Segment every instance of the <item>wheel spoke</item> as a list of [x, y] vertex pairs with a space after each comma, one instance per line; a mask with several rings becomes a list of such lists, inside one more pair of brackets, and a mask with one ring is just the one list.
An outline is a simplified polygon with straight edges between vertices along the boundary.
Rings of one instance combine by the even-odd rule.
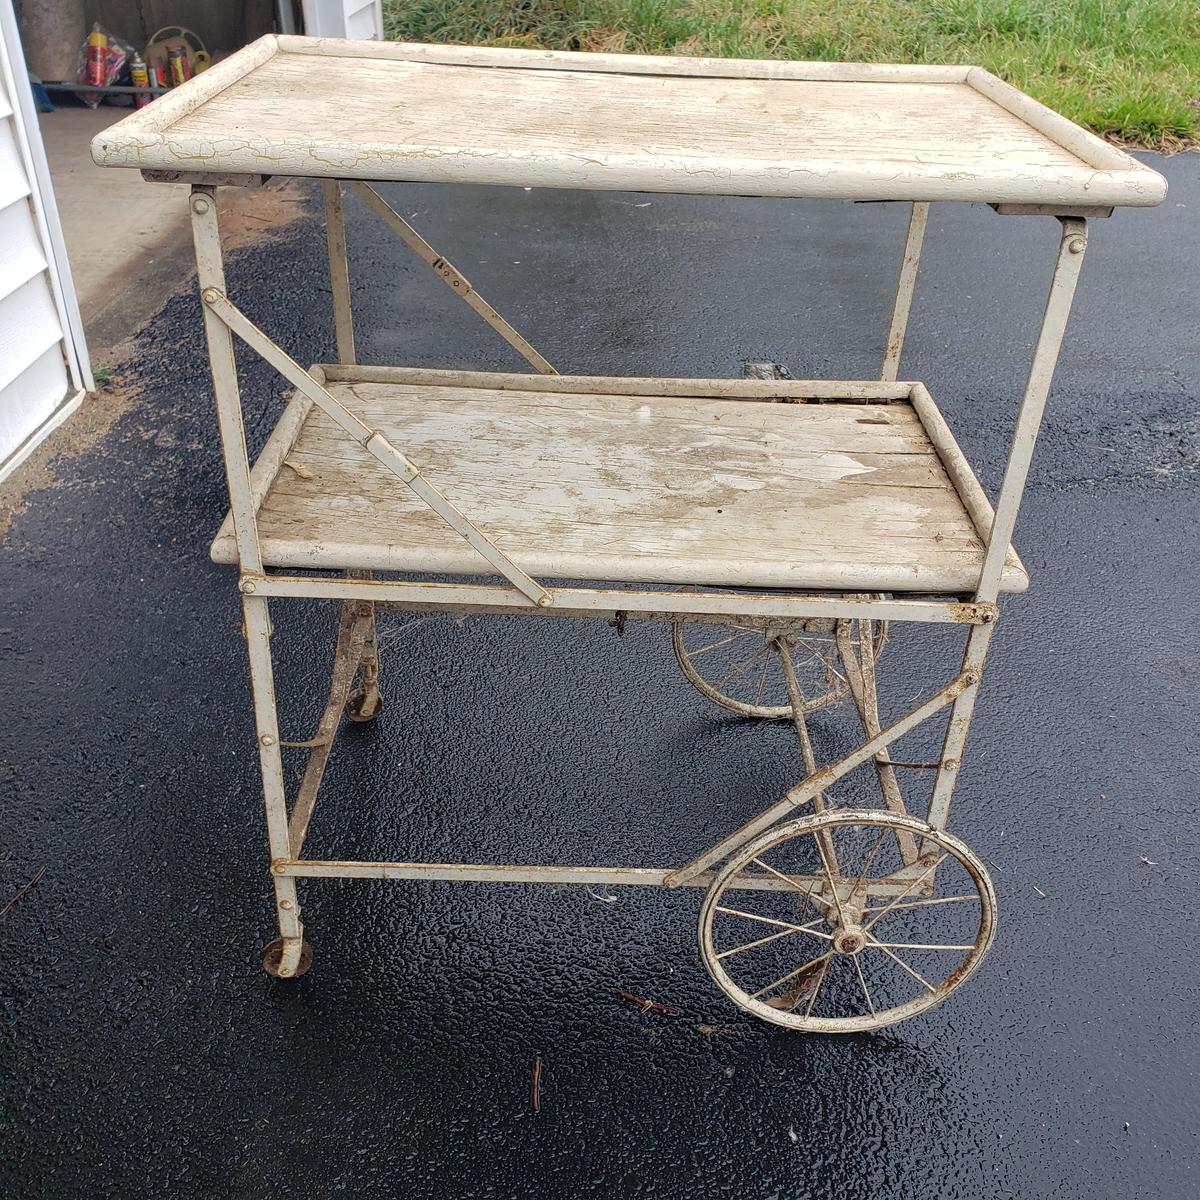
[[806, 933], [824, 940], [832, 941], [832, 935], [770, 917], [733, 909], [718, 905], [715, 910], [725, 914], [784, 928], [791, 932]]
[[823, 869], [831, 891], [834, 905], [837, 911], [839, 919], [844, 925], [845, 920], [842, 903], [834, 883], [827, 855], [827, 849], [824, 839], [829, 834], [818, 831], [815, 835]]
[[809, 659], [800, 665], [806, 666], [820, 664], [828, 674], [834, 676], [844, 683], [846, 678], [837, 669], [832, 660], [810, 640], [798, 637], [794, 637], [790, 639], [792, 647], [803, 647], [810, 655]]
[[924, 977], [901, 958], [881, 943], [877, 942], [873, 939], [868, 939], [867, 946], [871, 948], [879, 949], [910, 975], [916, 979], [931, 993], [936, 993], [937, 989], [931, 984]]
[[[896, 909], [913, 909], [962, 902], [977, 902], [979, 898], [978, 894], [966, 894], [958, 896], [939, 898], [930, 898], [893, 904], [889, 907]], [[868, 907], [863, 910], [864, 914], [874, 912], [882, 913], [886, 910], [882, 907]]]
[[726, 687], [730, 681], [745, 673], [762, 655], [768, 652], [769, 648], [765, 645], [754, 653], [751, 657], [735, 667], [713, 686], [718, 690]]
[[[758, 999], [768, 992], [772, 991], [800, 975], [810, 972], [819, 964], [826, 965], [833, 952], [829, 951], [822, 955], [810, 960], [791, 970], [779, 978], [752, 994], [752, 999]], [[822, 977], [824, 972], [822, 968]]]
[[789, 929], [785, 929], [756, 940], [716, 954], [716, 959], [721, 960], [754, 948], [771, 943], [786, 937], [794, 936], [798, 933], [804, 933], [819, 937], [827, 936], [816, 930], [814, 925]]
[[755, 702], [756, 706], [761, 706], [763, 691], [770, 663], [770, 657], [764, 658], [761, 674], [759, 678], [755, 696]]
[[942, 853], [921, 875], [913, 879], [891, 902], [872, 917], [863, 927], [864, 932], [868, 932], [880, 920], [927, 878], [932, 874], [949, 855], [948, 851]]
[[690, 658], [695, 658], [714, 649], [727, 645], [749, 636], [759, 631], [753, 630], [746, 630], [718, 640], [696, 649], [688, 649], [687, 653]]
[[833, 958], [827, 957], [821, 969], [815, 984], [812, 989], [805, 1011], [805, 1017], [810, 1016], [812, 1012], [818, 992], [828, 972], [830, 963]]
[[797, 890], [801, 892], [805, 899], [806, 903], [802, 912], [806, 911], [808, 901], [809, 903], [816, 884], [816, 879], [810, 880], [807, 888], [802, 888], [795, 879], [781, 872], [760, 858], [754, 857], [751, 861]]
[[851, 893], [852, 898], [857, 894], [865, 879], [867, 874], [888, 834], [886, 826], [881, 831], [869, 855], [855, 880]]
[[863, 993], [872, 1016], [876, 1015], [876, 1011], [872, 999], [871, 995], [867, 986], [858, 955], [851, 955], [855, 968]]
[[911, 943], [884, 943], [872, 939], [873, 944], [879, 948], [886, 949], [899, 949], [937, 951], [953, 951], [964, 952], [974, 949], [974, 944], [961, 945], [945, 944]]

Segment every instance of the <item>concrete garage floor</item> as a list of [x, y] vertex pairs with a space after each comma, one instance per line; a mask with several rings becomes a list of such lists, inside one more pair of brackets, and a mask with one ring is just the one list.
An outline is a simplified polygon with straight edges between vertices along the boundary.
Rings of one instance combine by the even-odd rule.
[[[7, 532], [0, 592], [0, 744], [6, 811], [0, 901], [45, 865], [45, 876], [2, 920], [0, 993], [7, 1039], [0, 1191], [19, 1197], [435, 1196], [1180, 1198], [1197, 1194], [1197, 869], [1194, 703], [1200, 635], [1195, 211], [1200, 202], [1200, 158], [1159, 160], [1173, 188], [1164, 207], [1098, 224], [1018, 538], [1034, 589], [1006, 605], [960, 790], [954, 829], [996, 866], [1000, 936], [980, 975], [934, 1014], [874, 1037], [793, 1036], [739, 1015], [713, 988], [695, 953], [696, 895], [443, 885], [309, 884], [301, 892], [316, 964], [298, 984], [272, 982], [257, 967], [272, 910], [233, 575], [204, 556], [225, 504], [195, 297], [184, 289], [142, 333], [120, 379], [138, 399], [95, 449], [57, 463], [58, 483], [32, 497]], [[378, 728], [346, 730], [311, 834], [316, 855], [670, 864], [708, 843], [798, 778], [799, 760], [787, 731], [739, 722], [696, 696], [675, 669], [664, 630], [484, 618], [388, 622], [384, 671], [389, 706]], [[387, 191], [556, 364], [583, 372], [736, 374], [743, 359], [783, 361], [797, 374], [868, 376], [876, 369], [905, 214], [895, 207], [411, 187]], [[926, 378], [989, 486], [995, 486], [1056, 237], [1053, 224], [935, 208], [905, 376]], [[350, 236], [365, 360], [511, 367], [508, 349], [353, 205]], [[302, 361], [332, 354], [322, 237], [311, 219], [232, 259], [231, 292]], [[277, 606], [276, 639], [287, 730], [303, 731], [315, 713], [332, 632], [328, 609]], [[897, 629], [881, 683], [893, 711], [951, 662], [945, 634]], [[245, 358], [250, 436], [257, 448], [273, 423], [281, 381]], [[612, 995], [617, 988], [679, 1007], [680, 1017], [646, 1015]], [[824, 754], [844, 743], [844, 713], [818, 722]], [[542, 1060], [541, 1113], [530, 1111], [531, 1071]]]
[[[95, 366], [109, 366], [115, 348], [163, 305], [192, 275], [192, 245], [185, 184], [147, 183], [136, 169], [101, 168], [92, 161], [89, 147], [94, 136], [131, 113], [132, 109], [104, 104], [93, 110], [64, 98], [52, 113], [40, 115], [39, 120], [88, 346]], [[294, 189], [278, 180], [267, 193], [251, 195], [240, 189], [223, 189], [219, 197], [225, 226], [234, 246], [259, 238], [263, 233], [294, 218], [296, 197]]]
[[178, 287], [181, 264], [180, 251], [188, 249], [187, 186], [145, 183], [138, 171], [101, 168], [92, 162], [89, 149], [92, 137], [133, 111], [105, 104], [93, 110], [68, 99], [56, 104], [55, 112], [40, 115], [39, 120], [82, 317], [91, 344], [104, 348], [129, 334]]

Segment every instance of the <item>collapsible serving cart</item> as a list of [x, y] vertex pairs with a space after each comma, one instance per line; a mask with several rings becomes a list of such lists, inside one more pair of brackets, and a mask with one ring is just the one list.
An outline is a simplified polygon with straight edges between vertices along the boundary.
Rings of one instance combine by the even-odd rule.
[[[945, 826], [1002, 593], [1023, 591], [1029, 581], [1010, 539], [1087, 240], [1087, 219], [1162, 201], [1162, 177], [978, 68], [707, 60], [369, 43], [268, 36], [99, 135], [92, 146], [97, 163], [140, 168], [149, 179], [189, 181], [197, 266], [231, 505], [211, 555], [239, 568], [280, 937], [268, 946], [263, 964], [274, 976], [297, 977], [311, 963], [297, 899], [297, 879], [315, 877], [701, 887], [700, 952], [717, 985], [743, 1009], [793, 1029], [858, 1032], [891, 1024], [935, 1006], [977, 969], [994, 936], [996, 899], [984, 862]], [[661, 869], [553, 865], [316, 861], [301, 852], [340, 720], [371, 721], [382, 707], [374, 614], [380, 609], [665, 622], [682, 669], [702, 694], [746, 716], [793, 722], [806, 766], [805, 777], [710, 848], [680, 847], [680, 863]], [[377, 180], [909, 202], [912, 207], [878, 380], [656, 379], [561, 375], [369, 184]], [[1043, 320], [994, 510], [925, 386], [899, 380], [899, 363], [930, 202], [988, 202], [998, 213], [1054, 218], [1061, 227]], [[323, 180], [338, 363], [303, 368], [245, 316], [226, 291], [214, 188], [260, 184], [272, 174]], [[531, 365], [530, 374], [491, 374], [357, 364], [342, 205], [351, 190]], [[281, 741], [272, 679], [270, 601], [296, 597], [334, 600], [341, 608], [328, 703], [311, 739]], [[898, 621], [961, 625], [966, 649], [955, 677], [900, 716], [881, 716], [875, 668]], [[238, 337], [296, 388], [260, 456], [249, 465], [233, 350]], [[835, 762], [818, 765], [808, 718], [844, 699], [858, 713], [863, 741]], [[907, 763], [893, 753], [900, 738], [941, 713], [945, 726], [936, 762]], [[829, 790], [858, 766], [875, 773], [882, 807], [842, 808]], [[933, 776], [924, 818], [908, 814], [902, 779], [915, 768]], [[307, 766], [289, 808], [281, 756], [291, 746], [307, 753]]]

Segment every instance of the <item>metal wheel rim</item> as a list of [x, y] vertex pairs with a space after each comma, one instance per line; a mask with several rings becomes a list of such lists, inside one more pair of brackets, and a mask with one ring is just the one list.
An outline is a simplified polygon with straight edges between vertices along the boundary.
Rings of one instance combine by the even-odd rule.
[[[749, 703], [729, 696], [707, 681], [694, 664], [684, 640], [686, 628], [696, 623], [675, 620], [672, 629], [672, 644], [677, 661], [684, 675], [697, 691], [712, 701], [740, 715], [769, 720], [785, 720], [794, 717], [791, 704], [778, 706]], [[801, 715], [812, 713], [837, 703], [848, 694], [848, 684], [843, 680], [822, 694], [805, 702]], [[873, 623], [874, 655], [877, 661], [888, 641], [888, 624], [882, 621]], [[706, 624], [706, 628], [717, 630], [737, 630], [745, 628], [735, 625]], [[746, 626], [745, 633], [761, 633], [765, 640], [765, 632]]]
[[[700, 910], [698, 931], [701, 955], [709, 972], [718, 986], [738, 1007], [762, 1019], [789, 1029], [821, 1033], [862, 1033], [888, 1027], [921, 1014], [941, 1004], [977, 971], [995, 938], [997, 901], [991, 878], [982, 860], [962, 841], [915, 818], [878, 810], [840, 810], [804, 817], [773, 828], [743, 846], [723, 866], [708, 889]], [[980, 920], [974, 947], [935, 995], [924, 995], [888, 1010], [851, 1017], [826, 1017], [785, 1011], [773, 1007], [745, 992], [726, 971], [714, 943], [713, 929], [718, 903], [729, 881], [749, 863], [775, 845], [796, 836], [812, 836], [819, 830], [854, 824], [870, 825], [908, 832], [938, 845], [942, 850], [952, 854], [968, 874], [979, 892]]]

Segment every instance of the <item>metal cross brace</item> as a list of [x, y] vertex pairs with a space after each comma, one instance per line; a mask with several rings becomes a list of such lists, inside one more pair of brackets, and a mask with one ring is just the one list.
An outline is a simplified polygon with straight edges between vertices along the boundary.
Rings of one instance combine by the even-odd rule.
[[382, 432], [371, 428], [323, 387], [255, 325], [217, 288], [209, 287], [202, 290], [202, 301], [228, 328], [254, 350], [429, 506], [436, 514], [536, 605], [544, 607], [553, 603], [553, 596], [522, 570], [436, 488], [423, 477], [419, 468], [388, 440]]
[[439, 278], [540, 373], [550, 375], [558, 373], [552, 365], [485, 300], [464, 275], [421, 236], [419, 232], [393, 209], [374, 188], [364, 182], [354, 181], [349, 185], [393, 230], [416, 255], [436, 272]]
[[667, 877], [665, 883], [669, 889], [681, 886], [730, 855], [736, 848], [761, 833], [794, 810], [813, 801], [839, 779], [871, 759], [905, 734], [949, 705], [979, 681], [978, 673], [966, 669], [949, 684], [840, 760], [812, 773], [777, 802], [746, 823], [733, 833]]

